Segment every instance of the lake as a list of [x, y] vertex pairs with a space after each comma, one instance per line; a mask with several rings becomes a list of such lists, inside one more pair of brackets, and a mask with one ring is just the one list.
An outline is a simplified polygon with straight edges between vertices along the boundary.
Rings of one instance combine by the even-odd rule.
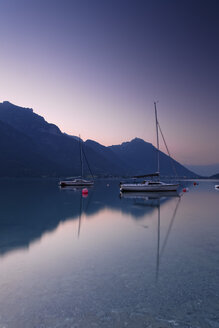
[[118, 180], [100, 180], [90, 189], [87, 197], [82, 197], [81, 190], [67, 189], [61, 190], [55, 180], [12, 180], [2, 179], [0, 190], [0, 328], [51, 328], [67, 327], [81, 328], [104, 327], [193, 328], [219, 328], [219, 191], [215, 190], [213, 181], [200, 181], [196, 187], [192, 182], [182, 182], [190, 189], [179, 197], [168, 195], [161, 197], [131, 194], [120, 196]]

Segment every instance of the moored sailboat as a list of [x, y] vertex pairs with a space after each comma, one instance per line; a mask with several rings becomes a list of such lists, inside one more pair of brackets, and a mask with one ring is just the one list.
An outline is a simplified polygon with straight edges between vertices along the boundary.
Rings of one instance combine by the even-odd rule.
[[60, 181], [59, 184], [62, 187], [74, 186], [77, 187], [88, 187], [93, 185], [94, 183], [94, 179], [90, 180], [84, 178], [84, 171], [83, 158], [83, 154], [84, 156], [91, 174], [93, 179], [93, 175], [92, 173], [86, 157], [83, 150], [80, 135], [79, 137], [80, 155], [81, 174], [81, 176], [69, 178]]
[[[157, 117], [157, 113], [156, 102], [154, 103], [155, 111], [156, 130], [157, 142], [157, 172], [155, 173], [139, 176], [134, 177], [136, 178], [151, 177], [157, 177], [157, 180], [144, 180], [143, 182], [139, 183], [121, 183], [120, 186], [120, 191], [123, 192], [129, 191], [134, 192], [132, 191], [143, 192], [148, 192], [146, 191], [153, 192], [171, 191], [175, 191], [178, 189], [179, 185], [178, 183], [168, 183], [160, 181], [160, 172], [159, 143], [159, 138], [158, 129], [160, 129], [161, 134], [163, 138], [164, 139], [162, 132], [159, 125]], [[164, 140], [167, 151], [168, 149], [165, 140]], [[168, 152], [168, 153], [170, 157], [169, 150]]]

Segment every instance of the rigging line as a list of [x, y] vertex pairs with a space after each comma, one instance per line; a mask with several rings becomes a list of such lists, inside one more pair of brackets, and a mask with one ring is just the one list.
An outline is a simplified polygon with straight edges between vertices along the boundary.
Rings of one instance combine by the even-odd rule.
[[82, 152], [82, 148], [80, 134], [79, 135], [79, 143], [80, 153], [80, 157], [81, 171], [81, 176], [83, 179], [83, 160], [82, 156], [83, 156]]
[[85, 160], [87, 164], [89, 170], [94, 181], [94, 176], [89, 164], [85, 153], [82, 147], [82, 151], [85, 158]]
[[158, 103], [154, 102], [155, 112], [155, 116], [156, 130], [157, 146], [157, 171], [159, 174], [160, 170], [159, 155], [160, 155], [159, 152], [159, 138], [158, 129], [158, 125], [157, 112], [156, 104]]
[[177, 172], [175, 167], [173, 158], [172, 158], [170, 153], [166, 142], [162, 131], [160, 125], [158, 121], [159, 132], [160, 130], [161, 135], [163, 140], [168, 154], [171, 160], [171, 164], [174, 172], [175, 173], [175, 177], [178, 177]]

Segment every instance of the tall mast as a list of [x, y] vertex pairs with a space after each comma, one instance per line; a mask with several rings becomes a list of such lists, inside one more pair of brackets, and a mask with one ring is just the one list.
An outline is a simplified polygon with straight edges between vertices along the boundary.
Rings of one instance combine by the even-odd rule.
[[79, 136], [79, 140], [80, 152], [80, 156], [81, 170], [81, 176], [83, 179], [83, 159], [82, 148], [80, 134]]
[[158, 128], [158, 124], [157, 113], [156, 102], [154, 102], [155, 112], [156, 129], [157, 145], [157, 172], [160, 173], [160, 169], [159, 158], [159, 141]]

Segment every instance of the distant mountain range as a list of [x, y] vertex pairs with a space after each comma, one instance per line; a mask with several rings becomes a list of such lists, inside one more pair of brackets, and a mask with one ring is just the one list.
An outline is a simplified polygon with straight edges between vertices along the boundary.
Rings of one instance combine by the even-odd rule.
[[[6, 101], [0, 104], [0, 152], [1, 156], [0, 165], [0, 177], [56, 177], [81, 175], [80, 166], [79, 145], [78, 138], [61, 132], [56, 125], [46, 122], [44, 118], [34, 113], [32, 109], [16, 106]], [[130, 176], [151, 173], [157, 171], [156, 166], [157, 150], [152, 144], [148, 143], [141, 139], [137, 138], [123, 144], [106, 147], [94, 141], [90, 140], [83, 142], [83, 148], [93, 173], [97, 176]], [[178, 176], [192, 178], [199, 176], [186, 168], [178, 162], [171, 160], [165, 153], [160, 152], [160, 166], [161, 175], [170, 177], [174, 175], [171, 162], [174, 163]], [[89, 173], [88, 169], [85, 165], [85, 173]]]
[[219, 173], [211, 176], [209, 177], [212, 179], [218, 179], [219, 181]]
[[210, 176], [217, 174], [219, 171], [219, 164], [212, 164], [210, 165], [186, 165], [187, 168], [192, 171], [198, 174], [199, 175], [207, 177]]

